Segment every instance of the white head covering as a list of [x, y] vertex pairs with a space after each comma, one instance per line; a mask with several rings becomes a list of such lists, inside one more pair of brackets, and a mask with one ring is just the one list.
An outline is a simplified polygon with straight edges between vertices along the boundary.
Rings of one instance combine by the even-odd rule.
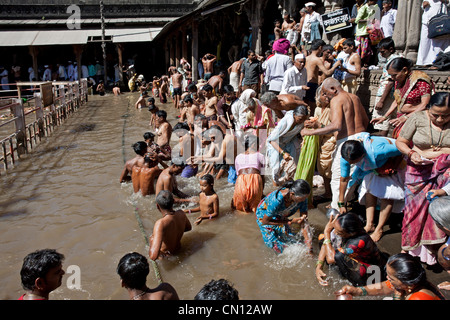
[[309, 3], [305, 3], [305, 7], [311, 6], [315, 6], [317, 5], [313, 2], [307, 2]]
[[295, 60], [305, 59], [305, 58], [304, 54], [300, 53], [301, 54], [296, 54], [295, 57], [294, 61]]

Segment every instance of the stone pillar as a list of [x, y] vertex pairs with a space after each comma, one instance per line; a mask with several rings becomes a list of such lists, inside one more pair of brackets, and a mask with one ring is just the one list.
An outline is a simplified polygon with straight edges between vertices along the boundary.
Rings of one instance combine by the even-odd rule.
[[170, 66], [174, 66], [175, 64], [175, 42], [173, 37], [170, 37], [170, 58], [169, 60]]
[[118, 55], [119, 73], [119, 85], [120, 87], [124, 86], [123, 73], [123, 55], [124, 45], [119, 43], [120, 44], [116, 44], [117, 53]]
[[37, 60], [38, 52], [38, 47], [34, 46], [29, 46], [29, 52], [32, 57], [32, 63], [35, 76], [36, 80], [39, 80], [38, 71], [38, 64]]
[[198, 20], [194, 19], [192, 22], [192, 58], [191, 62], [192, 74], [192, 81], [196, 83], [198, 80], [198, 68], [199, 50], [198, 45], [199, 41], [198, 32]]
[[421, 1], [411, 0], [403, 0], [398, 2], [398, 8], [396, 21], [394, 29], [393, 39], [397, 50], [403, 53], [406, 58], [416, 61], [417, 57], [418, 48], [420, 40], [421, 24]]
[[81, 62], [83, 49], [83, 45], [73, 45], [73, 48], [76, 59], [77, 65], [78, 80], [82, 79], [81, 78], [82, 70], [81, 71], [82, 67]]
[[175, 66], [178, 68], [180, 64], [181, 48], [180, 43], [181, 31], [177, 31], [174, 40], [175, 38]]
[[256, 54], [263, 55], [262, 48], [262, 31], [261, 31], [264, 21], [264, 9], [267, 3], [267, 0], [254, 0], [244, 6], [250, 23], [252, 27], [252, 45], [251, 49], [254, 49]]

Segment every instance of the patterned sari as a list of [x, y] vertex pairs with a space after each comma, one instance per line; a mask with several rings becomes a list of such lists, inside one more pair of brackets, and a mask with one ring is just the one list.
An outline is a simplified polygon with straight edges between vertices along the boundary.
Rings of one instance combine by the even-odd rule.
[[300, 213], [307, 212], [307, 200], [299, 203], [295, 203], [286, 209], [283, 194], [277, 190], [275, 190], [261, 200], [256, 212], [256, 220], [262, 234], [263, 240], [267, 247], [271, 248], [278, 253], [282, 253], [285, 247], [290, 244], [297, 242], [295, 236], [287, 224], [282, 226], [276, 225], [268, 225], [262, 224], [261, 220], [265, 215], [275, 220], [290, 216], [294, 214], [300, 209]]
[[433, 189], [439, 189], [450, 182], [450, 154], [444, 154], [435, 159], [434, 163], [429, 165], [415, 165], [409, 160], [405, 178], [405, 193], [406, 197], [405, 201], [404, 216], [402, 226], [402, 250], [413, 250], [422, 245], [427, 245], [440, 244], [446, 242], [446, 235], [436, 224], [428, 213], [429, 202], [426, 198], [426, 193]]
[[[432, 95], [434, 92], [434, 85], [430, 77], [425, 72], [414, 70], [410, 74], [405, 83], [402, 87], [398, 87], [396, 81], [395, 85], [394, 98], [397, 104], [397, 118], [398, 118], [404, 115], [401, 111], [402, 107], [406, 104], [418, 105], [421, 101], [421, 97], [425, 95]], [[393, 132], [393, 137], [395, 140], [398, 136], [403, 126], [403, 124], [396, 127]]]

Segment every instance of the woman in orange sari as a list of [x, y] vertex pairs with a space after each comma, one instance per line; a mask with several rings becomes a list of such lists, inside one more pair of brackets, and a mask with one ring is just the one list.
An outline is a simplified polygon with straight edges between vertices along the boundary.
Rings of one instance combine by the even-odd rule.
[[419, 260], [406, 253], [399, 253], [389, 258], [386, 267], [387, 276], [388, 280], [384, 282], [372, 284], [366, 286], [354, 287], [346, 284], [342, 289], [336, 292], [337, 295], [367, 296], [388, 295], [392, 294], [392, 300], [446, 300], [441, 292], [431, 283], [427, 279], [425, 270]]
[[264, 181], [261, 172], [264, 167], [264, 156], [257, 151], [257, 137], [249, 134], [244, 137], [244, 146], [245, 152], [238, 155], [235, 160], [235, 167], [238, 174], [235, 186], [234, 194], [231, 205], [232, 208], [241, 211], [248, 213], [256, 212], [257, 207], [262, 198], [264, 185]]
[[393, 112], [397, 111], [396, 119], [390, 120], [390, 124], [395, 127], [392, 137], [396, 139], [403, 125], [412, 113], [423, 111], [429, 103], [431, 96], [434, 92], [434, 85], [430, 77], [424, 72], [417, 70], [411, 70], [412, 65], [412, 61], [403, 57], [399, 57], [392, 60], [386, 68], [388, 73], [395, 82], [394, 101], [389, 109], [383, 117], [372, 119], [371, 123], [381, 123], [390, 117]]

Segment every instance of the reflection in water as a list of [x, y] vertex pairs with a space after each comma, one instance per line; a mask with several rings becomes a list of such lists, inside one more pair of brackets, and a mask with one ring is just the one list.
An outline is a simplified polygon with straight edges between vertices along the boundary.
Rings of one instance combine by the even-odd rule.
[[[12, 170], [1, 178], [0, 213], [0, 249], [2, 256], [0, 263], [0, 277], [2, 281], [1, 299], [17, 299], [22, 293], [19, 274], [23, 258], [32, 251], [45, 248], [54, 248], [65, 255], [64, 268], [75, 264], [81, 269], [81, 290], [69, 290], [66, 282], [72, 274], [65, 274], [61, 287], [51, 294], [50, 299], [128, 299], [126, 291], [122, 288], [115, 270], [120, 259], [125, 253], [136, 251], [147, 256], [148, 248], [135, 216], [136, 207], [147, 236], [151, 235], [154, 223], [161, 215], [154, 204], [154, 196], [143, 197], [139, 194], [133, 194], [132, 184], [120, 184], [118, 180], [125, 160], [135, 156], [131, 144], [142, 139], [143, 132], [148, 131], [149, 113], [146, 109], [137, 110], [133, 107], [138, 94], [127, 94], [120, 96], [91, 97], [87, 106], [82, 108], [58, 128]], [[238, 290], [242, 299], [334, 299], [334, 293], [343, 283], [335, 271], [328, 271], [332, 285], [327, 288], [320, 287], [315, 280], [315, 258], [309, 256], [304, 245], [296, 245], [286, 249], [284, 253], [278, 256], [264, 245], [253, 214], [247, 215], [231, 212], [230, 203], [234, 189], [224, 178], [214, 184], [220, 199], [220, 218], [196, 226], [182, 238], [182, 251], [169, 259], [157, 262], [163, 280], [173, 284], [181, 299], [192, 299], [204, 284], [213, 279], [228, 278]], [[181, 190], [195, 196], [199, 191], [198, 178], [178, 179]], [[159, 107], [168, 111], [171, 125], [177, 122], [171, 102]], [[147, 284], [152, 287], [158, 285], [152, 269]], [[265, 195], [273, 189], [269, 180], [265, 187]], [[193, 213], [189, 218], [193, 224], [196, 217]], [[310, 213], [311, 219], [317, 213], [313, 209]]]

